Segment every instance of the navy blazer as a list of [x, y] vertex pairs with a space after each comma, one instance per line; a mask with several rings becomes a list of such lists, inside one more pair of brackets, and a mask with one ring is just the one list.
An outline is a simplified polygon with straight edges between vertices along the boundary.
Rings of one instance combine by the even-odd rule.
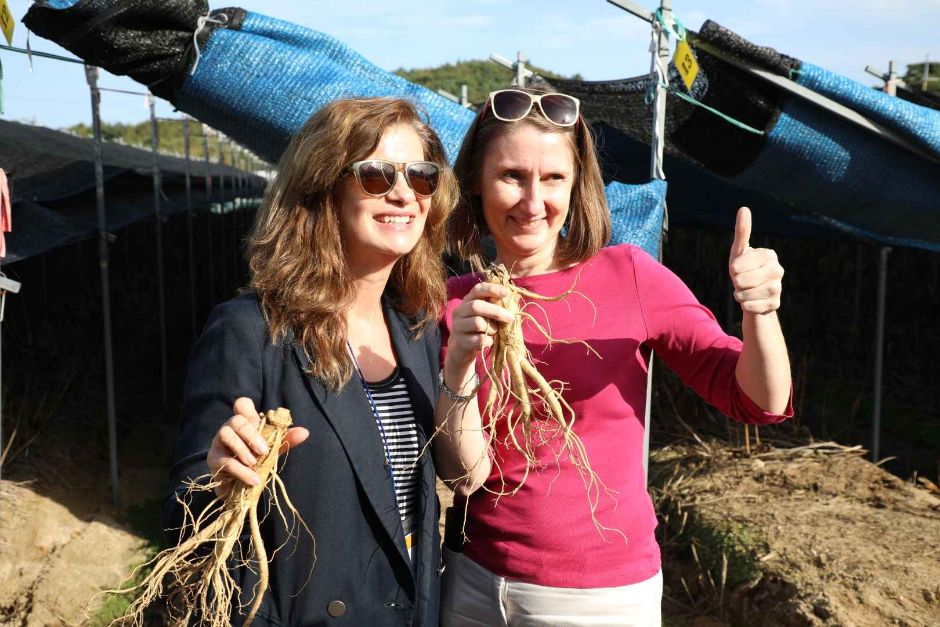
[[[174, 493], [181, 492], [183, 480], [208, 474], [206, 458], [211, 441], [221, 425], [231, 417], [233, 400], [244, 395], [252, 399], [260, 412], [283, 406], [291, 411], [294, 425], [309, 428], [310, 438], [287, 454], [280, 473], [291, 500], [314, 535], [314, 543], [302, 529], [295, 541], [276, 514], [264, 518], [262, 532], [269, 557], [280, 547], [270, 564], [270, 583], [254, 625], [291, 626], [342, 625], [370, 627], [437, 626], [440, 552], [438, 527], [439, 511], [431, 453], [423, 448], [434, 425], [419, 423], [420, 478], [414, 563], [409, 560], [392, 486], [384, 467], [383, 445], [367, 398], [356, 376], [338, 391], [331, 391], [304, 371], [308, 362], [301, 348], [291, 341], [272, 343], [257, 297], [247, 294], [216, 307], [191, 353], [183, 403], [181, 431], [171, 476]], [[385, 305], [394, 350], [418, 415], [431, 416], [437, 399], [440, 337], [436, 327], [416, 340], [409, 328], [409, 319]], [[232, 572], [242, 591], [242, 603], [248, 607], [258, 577], [248, 568], [238, 567]], [[172, 493], [164, 503], [164, 529], [179, 529], [181, 512]], [[234, 609], [231, 624], [242, 623]]]

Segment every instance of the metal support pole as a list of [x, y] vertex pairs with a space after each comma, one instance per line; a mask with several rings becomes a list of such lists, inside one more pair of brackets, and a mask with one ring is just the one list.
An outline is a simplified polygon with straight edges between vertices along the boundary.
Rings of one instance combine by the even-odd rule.
[[218, 141], [217, 146], [217, 162], [220, 167], [219, 182], [220, 211], [219, 214], [219, 258], [221, 266], [220, 271], [221, 276], [222, 296], [221, 300], [226, 300], [228, 295], [228, 284], [226, 254], [226, 214], [225, 207], [226, 203], [225, 184], [226, 177], [224, 171], [225, 162], [223, 148], [224, 135], [218, 133], [217, 137]]
[[228, 142], [228, 155], [229, 163], [235, 171], [233, 175], [232, 187], [233, 191], [237, 194], [241, 186], [241, 174], [238, 170], [238, 167], [235, 156], [234, 142], [230, 140]]
[[205, 173], [205, 193], [206, 209], [208, 268], [209, 280], [210, 305], [215, 305], [216, 293], [214, 270], [213, 235], [212, 230], [212, 215], [211, 211], [212, 195], [212, 181], [210, 159], [209, 136], [209, 127], [203, 124], [202, 127]]
[[[666, 90], [657, 87], [653, 115], [650, 175], [650, 179], [664, 179], [662, 167], [665, 139], [666, 96]], [[644, 476], [648, 481], [648, 474], [651, 422], [651, 408], [653, 381], [654, 354], [651, 350], [648, 369], [644, 423], [643, 452], [643, 468]], [[670, 49], [668, 39], [668, 33], [658, 27], [657, 23], [651, 19], [651, 24], [657, 34], [657, 41], [655, 54], [659, 63], [668, 65]], [[661, 0], [661, 9], [663, 17], [667, 24], [671, 21], [671, 0]], [[661, 261], [662, 244], [660, 248], [659, 260]]]
[[184, 145], [185, 169], [185, 185], [187, 220], [187, 242], [189, 286], [189, 291], [191, 310], [190, 320], [191, 324], [191, 338], [195, 340], [197, 329], [197, 308], [195, 284], [195, 257], [194, 236], [193, 232], [194, 224], [193, 208], [192, 203], [190, 126], [188, 117], [184, 116], [182, 120], [182, 125]]
[[879, 265], [877, 302], [874, 371], [873, 408], [871, 461], [876, 462], [880, 460], [880, 435], [882, 398], [884, 342], [887, 272], [887, 264], [890, 247], [880, 247], [879, 252]]
[[[612, 4], [649, 23], [655, 35], [655, 46], [651, 63], [651, 72], [656, 78], [657, 85], [661, 82], [658, 66], [668, 67], [670, 52], [668, 34], [659, 24], [654, 13], [628, 0], [607, 0]], [[665, 179], [662, 168], [665, 139], [665, 125], [666, 91], [657, 86], [653, 110], [650, 173], [650, 179]], [[647, 379], [643, 445], [643, 467], [644, 477], [648, 479], [648, 468], [650, 441], [651, 407], [653, 380], [654, 353], [650, 351]], [[664, 22], [668, 24], [672, 21], [671, 8], [671, 0], [661, 0], [660, 9]]]
[[147, 99], [150, 113], [151, 131], [154, 223], [158, 292], [158, 305], [161, 364], [161, 390], [162, 408], [165, 413], [168, 407], [168, 384], [166, 314], [163, 258], [161, 200], [161, 178], [158, 148], [159, 144], [158, 127], [155, 110], [155, 98], [148, 94]]
[[100, 113], [100, 92], [97, 85], [98, 68], [86, 65], [85, 72], [90, 91], [93, 123], [95, 184], [98, 233], [98, 246], [103, 316], [103, 330], [109, 442], [110, 473], [112, 492], [112, 500], [115, 506], [119, 504], [119, 485], [117, 456], [115, 394], [109, 272], [109, 252], [105, 200], [102, 154], [102, 143]]
[[[873, 462], [879, 461], [880, 455], [880, 436], [883, 383], [884, 330], [885, 320], [886, 292], [888, 255], [892, 248], [883, 246], [879, 250], [878, 284], [876, 318], [876, 329], [874, 349], [873, 401], [872, 414], [872, 442], [871, 453]], [[889, 69], [885, 78], [884, 92], [895, 97], [898, 81], [895, 61], [891, 60], [889, 64]]]
[[897, 95], [898, 78], [896, 70], [896, 64], [893, 60], [889, 62], [889, 69], [884, 90], [888, 95], [895, 96]]
[[465, 83], [461, 85], [460, 102], [461, 106], [465, 107], [469, 107], [470, 104], [468, 96], [468, 87]]
[[[664, 88], [657, 88], [653, 112], [652, 136], [654, 140], [652, 148], [653, 152], [650, 170], [650, 178], [663, 179], [662, 168], [665, 140], [666, 101], [667, 93]], [[653, 28], [657, 34], [655, 55], [660, 63], [668, 66], [670, 54], [670, 49], [667, 32], [660, 27], [656, 21], [652, 21]], [[671, 9], [671, 0], [661, 0], [660, 6], [663, 19], [668, 25], [672, 20]]]
[[925, 58], [923, 74], [922, 78], [921, 87], [922, 91], [926, 92], [928, 88], [929, 82], [931, 79], [929, 76], [930, 65], [929, 60], [929, 53]]
[[857, 332], [859, 328], [862, 292], [863, 268], [863, 244], [857, 242], [856, 247], [855, 274], [855, 283], [853, 303], [853, 312], [851, 328], [853, 332]]
[[526, 84], [526, 61], [523, 50], [517, 51], [517, 61], [515, 65], [515, 78], [513, 84], [524, 88]]
[[233, 259], [232, 274], [233, 282], [237, 285], [239, 282], [239, 252], [240, 212], [238, 209], [238, 205], [241, 192], [241, 174], [236, 161], [236, 155], [233, 141], [228, 140], [229, 156], [229, 162], [231, 167], [235, 169], [232, 179], [233, 196], [232, 205], [232, 214], [230, 222], [230, 229], [232, 232], [232, 243]]

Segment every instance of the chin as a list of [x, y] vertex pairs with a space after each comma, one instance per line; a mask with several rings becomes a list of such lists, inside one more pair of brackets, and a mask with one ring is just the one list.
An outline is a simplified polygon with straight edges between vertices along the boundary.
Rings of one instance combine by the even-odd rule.
[[515, 238], [509, 242], [510, 247], [519, 253], [525, 255], [530, 255], [538, 252], [542, 250], [547, 246], [547, 239], [543, 237], [532, 238], [534, 237], [526, 237], [524, 238]]

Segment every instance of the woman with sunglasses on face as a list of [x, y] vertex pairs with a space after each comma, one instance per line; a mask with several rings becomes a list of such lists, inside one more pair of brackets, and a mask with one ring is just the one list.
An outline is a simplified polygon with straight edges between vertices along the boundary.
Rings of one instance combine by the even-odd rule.
[[[235, 481], [256, 485], [259, 479], [251, 467], [268, 449], [257, 428], [260, 412], [284, 406], [294, 418], [279, 473], [290, 499], [314, 537], [274, 512], [264, 517], [261, 530], [270, 560], [269, 589], [257, 590], [257, 570], [233, 561], [232, 572], [241, 589], [240, 607], [232, 607], [232, 624], [241, 624], [255, 594], [265, 596], [254, 625], [316, 625], [425, 626], [438, 624], [439, 513], [433, 465], [423, 450], [431, 430], [438, 387], [439, 318], [445, 294], [442, 254], [445, 220], [456, 199], [456, 186], [439, 139], [408, 101], [397, 99], [337, 100], [314, 115], [292, 139], [264, 199], [249, 240], [250, 292], [215, 308], [191, 354], [183, 405], [183, 424], [172, 472], [175, 488], [164, 508], [166, 529], [178, 529], [183, 519], [175, 496], [185, 491], [186, 481], [211, 474], [224, 480], [217, 493], [224, 497]], [[209, 497], [192, 505], [199, 512]]]
[[656, 518], [643, 473], [643, 422], [648, 361], [651, 349], [703, 398], [732, 418], [747, 423], [774, 423], [792, 415], [788, 356], [777, 318], [783, 271], [772, 251], [748, 247], [750, 213], [741, 209], [729, 267], [737, 299], [744, 313], [742, 341], [723, 332], [709, 311], [700, 305], [678, 277], [638, 248], [630, 245], [607, 247], [611, 226], [594, 144], [574, 97], [514, 89], [494, 92], [469, 129], [454, 169], [463, 194], [448, 224], [448, 240], [460, 256], [480, 264], [484, 235], [493, 238], [497, 262], [505, 265], [517, 286], [548, 297], [574, 290], [562, 301], [536, 301], [524, 311], [560, 342], [549, 343], [532, 322], [523, 322], [524, 339], [533, 363], [547, 381], [564, 382], [562, 395], [574, 412], [573, 428], [585, 447], [587, 460], [601, 483], [592, 508], [582, 471], [562, 449], [561, 434], [545, 442], [545, 430], [534, 429], [531, 438], [538, 462], [533, 469], [510, 441], [505, 419], [498, 420], [493, 438], [480, 415], [490, 387], [482, 364], [497, 327], [513, 319], [510, 313], [492, 301], [506, 294], [503, 287], [483, 282], [479, 273], [457, 277], [448, 283], [448, 303], [442, 325], [444, 349], [435, 451], [439, 475], [456, 490], [456, 525], [448, 525], [442, 586], [442, 626], [659, 625], [662, 584], [659, 549], [654, 536]]

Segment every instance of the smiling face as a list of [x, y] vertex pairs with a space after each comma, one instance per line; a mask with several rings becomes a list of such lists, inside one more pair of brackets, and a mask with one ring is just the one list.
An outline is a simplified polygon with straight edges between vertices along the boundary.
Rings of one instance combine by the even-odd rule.
[[479, 174], [478, 187], [485, 221], [496, 245], [498, 262], [505, 264], [515, 276], [543, 273], [559, 269], [556, 254], [559, 235], [568, 214], [575, 176], [575, 159], [568, 137], [562, 133], [544, 132], [529, 124], [518, 124], [493, 140], [485, 153]]
[[[427, 214], [432, 202], [431, 197], [418, 197], [408, 185], [402, 172], [398, 172], [394, 188], [383, 197], [372, 197], [365, 193], [351, 173], [343, 179], [339, 194], [340, 225], [346, 258], [350, 268], [363, 268], [368, 270], [392, 264], [415, 247], [423, 232]], [[393, 162], [425, 161], [423, 144], [415, 130], [408, 125], [397, 125], [386, 129], [375, 150], [363, 159], [381, 159]]]

